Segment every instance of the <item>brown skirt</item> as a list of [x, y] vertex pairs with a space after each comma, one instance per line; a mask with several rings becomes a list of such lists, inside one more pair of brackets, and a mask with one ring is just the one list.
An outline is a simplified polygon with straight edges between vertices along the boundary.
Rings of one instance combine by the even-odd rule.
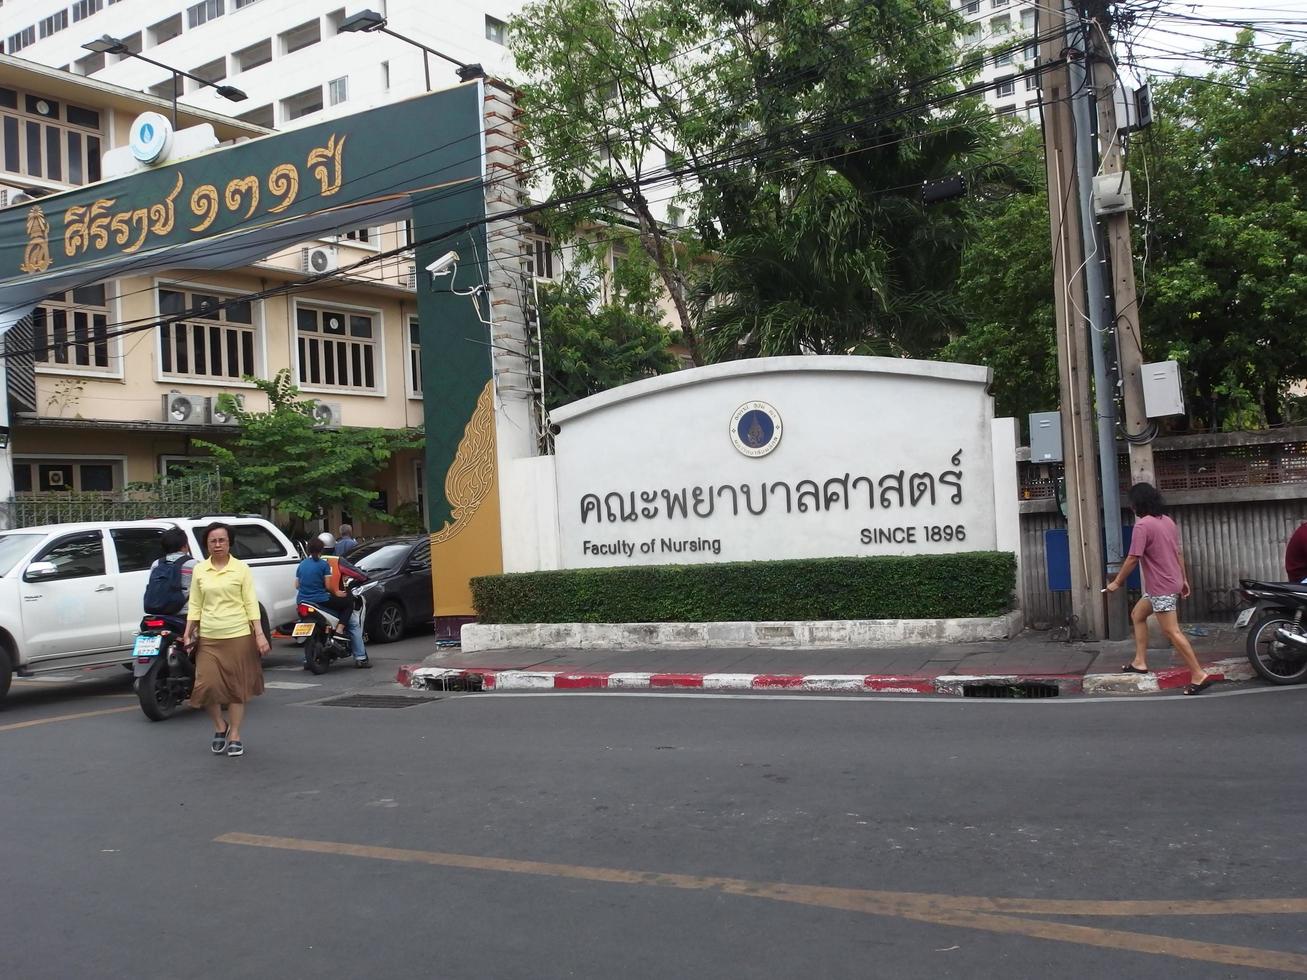
[[197, 708], [210, 704], [243, 703], [264, 692], [262, 664], [253, 635], [222, 639], [199, 638], [196, 656], [196, 678], [189, 704]]

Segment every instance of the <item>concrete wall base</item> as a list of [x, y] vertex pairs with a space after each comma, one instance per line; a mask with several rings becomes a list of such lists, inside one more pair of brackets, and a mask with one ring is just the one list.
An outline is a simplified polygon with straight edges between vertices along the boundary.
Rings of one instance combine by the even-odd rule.
[[1024, 616], [1019, 609], [998, 617], [924, 620], [853, 620], [819, 621], [591, 624], [587, 623], [464, 625], [460, 634], [464, 653], [508, 649], [605, 649], [609, 650], [770, 648], [783, 649], [867, 648], [991, 641], [1009, 638], [1022, 630]]

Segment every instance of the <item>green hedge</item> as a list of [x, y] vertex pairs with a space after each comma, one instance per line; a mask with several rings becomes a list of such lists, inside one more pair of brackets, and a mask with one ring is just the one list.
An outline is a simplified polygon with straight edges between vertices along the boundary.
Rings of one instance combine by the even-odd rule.
[[859, 619], [924, 619], [998, 616], [1012, 608], [1016, 558], [1011, 553], [975, 552], [943, 555], [813, 559], [685, 565], [576, 569], [479, 577], [471, 581], [475, 609], [481, 623], [788, 621]]

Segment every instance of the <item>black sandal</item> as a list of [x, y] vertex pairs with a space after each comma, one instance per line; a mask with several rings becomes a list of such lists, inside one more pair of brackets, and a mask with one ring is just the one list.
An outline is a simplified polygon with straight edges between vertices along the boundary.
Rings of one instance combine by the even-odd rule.
[[230, 729], [229, 727], [220, 732], [214, 733], [211, 742], [211, 753], [221, 755], [227, 748], [227, 736]]
[[1196, 684], [1189, 684], [1184, 687], [1183, 694], [1187, 696], [1198, 695], [1202, 693], [1219, 680], [1219, 678], [1212, 676], [1208, 676], [1203, 682]]
[[1136, 667], [1131, 664], [1126, 664], [1120, 668], [1120, 673], [1145, 674], [1151, 673], [1148, 669], [1141, 669]]

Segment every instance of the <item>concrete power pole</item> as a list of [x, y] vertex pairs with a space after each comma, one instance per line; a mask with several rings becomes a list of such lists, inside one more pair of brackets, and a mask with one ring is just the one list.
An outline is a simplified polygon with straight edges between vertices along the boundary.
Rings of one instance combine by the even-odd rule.
[[1065, 472], [1071, 583], [1071, 609], [1078, 631], [1093, 639], [1106, 638], [1105, 606], [1101, 595], [1104, 567], [1101, 508], [1095, 442], [1095, 416], [1092, 405], [1093, 373], [1088, 332], [1076, 307], [1084, 307], [1084, 292], [1079, 303], [1073, 301], [1073, 292], [1084, 280], [1076, 277], [1084, 265], [1075, 147], [1072, 99], [1081, 94], [1074, 86], [1067, 62], [1070, 51], [1065, 11], [1044, 6], [1040, 10], [1041, 33], [1045, 36], [1040, 52], [1041, 64], [1061, 66], [1047, 70], [1041, 77], [1047, 181], [1049, 198], [1058, 361]]
[[[1115, 335], [1125, 414], [1124, 431], [1129, 439], [1144, 438], [1153, 430], [1144, 410], [1142, 387], [1143, 352], [1134, 271], [1129, 212], [1107, 215], [1104, 222], [1111, 267], [1112, 290], [1115, 300]], [[1104, 174], [1121, 174], [1124, 166], [1124, 155], [1113, 94], [1120, 83], [1116, 73], [1107, 0], [1088, 0], [1087, 10], [1095, 26], [1090, 32], [1089, 44], [1094, 86], [1098, 96], [1101, 169]], [[1146, 482], [1156, 485], [1152, 446], [1149, 442], [1128, 441], [1131, 483]]]

